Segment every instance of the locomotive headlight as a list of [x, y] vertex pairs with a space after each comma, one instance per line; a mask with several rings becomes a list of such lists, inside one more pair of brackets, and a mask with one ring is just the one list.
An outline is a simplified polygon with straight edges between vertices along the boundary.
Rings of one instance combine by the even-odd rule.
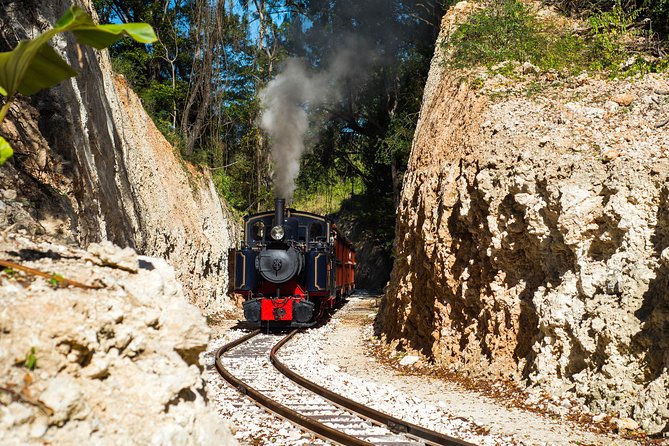
[[282, 226], [274, 226], [271, 230], [270, 234], [272, 238], [273, 239], [277, 241], [282, 239], [283, 238], [285, 234], [284, 229]]

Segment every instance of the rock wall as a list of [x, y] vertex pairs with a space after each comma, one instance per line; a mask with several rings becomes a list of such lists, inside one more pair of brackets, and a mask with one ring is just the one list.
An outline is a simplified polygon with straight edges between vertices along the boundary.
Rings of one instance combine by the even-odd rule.
[[[167, 446], [236, 445], [228, 424], [220, 419], [207, 401], [198, 355], [206, 349], [210, 334], [205, 319], [197, 308], [187, 303], [174, 271], [163, 259], [139, 256], [129, 247], [123, 250], [108, 243], [95, 244], [87, 251], [11, 235], [0, 235], [0, 257], [40, 271], [58, 275], [45, 278], [12, 267], [0, 273], [0, 443], [8, 445], [79, 444], [112, 445], [162, 445]], [[58, 277], [97, 287], [93, 290], [58, 285]]]
[[[515, 66], [513, 76], [489, 70], [452, 71], [447, 68], [444, 49], [437, 44], [398, 211], [395, 265], [378, 319], [387, 339], [424, 352], [438, 363], [472, 376], [505, 377], [558, 394], [569, 392], [596, 411], [634, 418], [647, 432], [669, 431], [669, 211], [667, 207], [669, 166], [669, 133], [655, 126], [669, 114], [669, 75], [653, 75], [627, 80], [608, 80], [585, 73], [575, 78], [529, 66]], [[441, 40], [447, 37], [475, 5], [463, 1], [452, 8], [443, 21]]]
[[[144, 110], [138, 98], [128, 87], [123, 78], [113, 74], [107, 52], [77, 46], [70, 34], [53, 39], [54, 46], [81, 73], [76, 77], [30, 98], [20, 99], [13, 105], [1, 131], [16, 150], [16, 154], [0, 171], [0, 188], [11, 194], [17, 192], [19, 207], [5, 214], [5, 223], [33, 234], [44, 234], [84, 246], [102, 240], [109, 240], [121, 246], [130, 246], [142, 254], [163, 257], [173, 264], [191, 300], [209, 314], [228, 308], [227, 291], [227, 250], [233, 243], [235, 231], [216, 193], [208, 173], [183, 163], [175, 153], [175, 149], [164, 139]], [[64, 0], [10, 1], [4, 3], [0, 16], [2, 24], [1, 49], [10, 49], [20, 39], [33, 36], [50, 27], [72, 3]], [[81, 5], [90, 9], [92, 4], [87, 0]]]

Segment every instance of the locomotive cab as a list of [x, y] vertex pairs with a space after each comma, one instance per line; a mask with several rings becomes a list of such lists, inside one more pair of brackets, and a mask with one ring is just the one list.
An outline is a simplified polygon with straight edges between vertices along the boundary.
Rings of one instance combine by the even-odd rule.
[[320, 215], [285, 208], [285, 200], [278, 199], [274, 212], [266, 212], [247, 216], [244, 220], [244, 240], [240, 249], [236, 250], [234, 264], [234, 291], [245, 296], [243, 305], [245, 320], [255, 325], [302, 327], [313, 325], [324, 310], [333, 306], [336, 299], [345, 296], [353, 290], [354, 251], [351, 244], [337, 230], [330, 220]]

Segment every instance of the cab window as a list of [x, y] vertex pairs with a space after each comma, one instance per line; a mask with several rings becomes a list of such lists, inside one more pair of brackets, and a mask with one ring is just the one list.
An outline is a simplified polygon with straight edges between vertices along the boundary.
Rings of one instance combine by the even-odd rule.
[[251, 237], [253, 241], [261, 241], [264, 239], [265, 233], [265, 226], [263, 222], [261, 221], [257, 221], [252, 225], [251, 230]]
[[310, 225], [309, 230], [309, 236], [311, 241], [316, 241], [324, 236], [323, 226], [322, 223], [318, 222], [314, 222]]

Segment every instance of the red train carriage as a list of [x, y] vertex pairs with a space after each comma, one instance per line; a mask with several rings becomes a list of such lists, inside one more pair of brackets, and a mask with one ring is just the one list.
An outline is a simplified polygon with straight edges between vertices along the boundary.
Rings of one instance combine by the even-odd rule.
[[244, 217], [244, 238], [241, 248], [235, 251], [234, 270], [234, 291], [243, 295], [245, 299], [243, 305], [245, 319], [252, 324], [294, 327], [312, 326], [328, 308], [332, 308], [337, 300], [351, 293], [355, 287], [354, 276], [355, 252], [351, 244], [329, 219], [319, 215], [285, 208], [285, 200], [277, 199], [275, 210]]

